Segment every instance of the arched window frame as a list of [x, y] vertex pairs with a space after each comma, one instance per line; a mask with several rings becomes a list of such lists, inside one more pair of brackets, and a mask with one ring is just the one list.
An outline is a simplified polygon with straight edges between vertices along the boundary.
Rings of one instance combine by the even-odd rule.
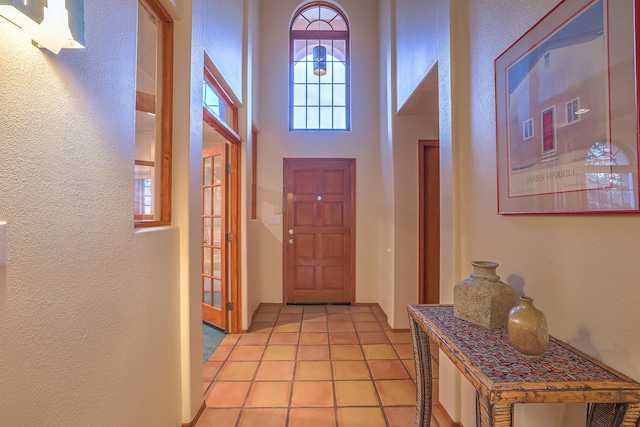
[[[290, 55], [289, 120], [289, 129], [295, 131], [350, 131], [350, 80], [349, 25], [346, 15], [337, 7], [330, 3], [322, 1], [313, 1], [300, 7], [293, 16], [290, 27]], [[335, 53], [336, 63], [344, 65], [344, 83], [323, 82], [318, 78], [319, 86], [331, 85], [332, 100], [330, 106], [322, 103], [310, 104], [305, 94], [305, 105], [295, 103], [295, 85], [304, 86], [308, 95], [309, 81], [302, 83], [295, 81], [295, 64], [310, 54], [312, 48], [318, 41], [327, 48], [327, 52]], [[306, 29], [302, 30], [296, 28], [296, 21], [306, 12], [314, 8], [324, 8], [329, 9], [336, 14], [331, 20], [338, 18], [343, 29], [310, 29], [310, 25], [323, 20], [321, 24], [327, 28], [331, 27], [331, 22], [320, 19], [316, 21], [310, 21]], [[305, 113], [305, 126], [297, 126], [295, 119], [295, 110], [302, 111], [303, 106]], [[331, 127], [323, 126], [320, 114], [326, 112], [328, 107], [331, 111]], [[334, 94], [337, 89], [342, 93], [342, 84], [344, 88], [344, 101], [344, 105], [336, 105]], [[335, 113], [339, 112], [344, 108], [344, 119], [343, 126], [336, 126], [336, 122], [333, 118]], [[318, 126], [310, 125], [308, 118], [316, 108], [318, 112]], [[305, 41], [307, 45], [304, 51], [300, 54], [301, 49], [296, 50], [296, 41], [301, 42]], [[328, 71], [326, 77], [333, 79]], [[342, 50], [333, 46], [340, 46]], [[342, 117], [338, 122], [342, 122]]]

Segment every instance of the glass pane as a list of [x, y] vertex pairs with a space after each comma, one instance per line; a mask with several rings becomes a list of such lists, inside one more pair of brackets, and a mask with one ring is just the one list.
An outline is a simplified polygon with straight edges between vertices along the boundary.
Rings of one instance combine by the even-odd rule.
[[153, 201], [154, 189], [154, 178], [154, 167], [135, 165], [134, 194], [134, 214], [136, 220], [152, 220], [154, 211]]
[[306, 84], [294, 84], [294, 100], [293, 102], [295, 106], [302, 106], [306, 105], [307, 100], [306, 95]]
[[332, 54], [335, 58], [335, 60], [341, 61], [345, 62], [344, 61], [346, 58], [346, 41], [344, 40], [333, 40], [332, 43], [333, 43], [333, 47]]
[[304, 129], [306, 126], [306, 108], [304, 107], [294, 107], [293, 112], [293, 128], [296, 129]]
[[332, 112], [332, 108], [330, 107], [321, 107], [320, 110], [320, 128], [325, 129], [330, 129], [333, 127]]
[[139, 221], [156, 221], [161, 219], [162, 211], [161, 201], [162, 191], [160, 176], [162, 169], [161, 133], [158, 131], [163, 123], [162, 110], [162, 88], [163, 79], [162, 68], [163, 60], [159, 40], [162, 40], [163, 25], [150, 10], [144, 6], [142, 2], [138, 2], [138, 20], [137, 51], [145, 53], [137, 55], [136, 64], [135, 98], [136, 104], [135, 127], [135, 158], [138, 164], [135, 168], [134, 193], [134, 220]]
[[213, 190], [213, 215], [219, 216], [221, 213], [221, 187], [214, 187]]
[[306, 69], [307, 65], [306, 62], [302, 61], [300, 62], [296, 62], [294, 65], [294, 83], [305, 83], [306, 81]]
[[319, 76], [319, 81], [322, 83], [331, 83], [333, 79], [333, 63], [331, 62], [327, 62], [326, 65], [326, 74], [323, 76]]
[[294, 61], [298, 61], [302, 59], [306, 56], [308, 55], [306, 48], [307, 43], [306, 40], [294, 40], [293, 53], [293, 57]]
[[313, 24], [316, 30], [328, 31], [332, 31], [333, 29], [329, 23], [324, 21], [318, 21], [318, 22]]
[[222, 218], [213, 218], [213, 243], [217, 245], [221, 243], [222, 236], [221, 219]]
[[320, 7], [311, 7], [303, 12], [302, 15], [310, 22], [317, 21], [320, 17]]
[[310, 106], [318, 106], [320, 102], [319, 93], [319, 89], [320, 89], [318, 84], [311, 84], [307, 85], [307, 105]]
[[211, 283], [211, 278], [207, 277], [203, 277], [202, 283], [203, 289], [203, 303], [208, 304], [206, 305], [211, 305], [211, 290], [212, 292]]
[[210, 248], [205, 247], [204, 249], [203, 247], [203, 274], [208, 276], [212, 275], [211, 264], [212, 249]]
[[328, 84], [324, 84], [320, 85], [320, 105], [323, 106], [331, 106], [332, 104], [333, 99], [332, 94], [332, 85]]
[[319, 82], [319, 76], [314, 74], [313, 67], [313, 61], [309, 61], [308, 63], [307, 61], [307, 66], [306, 81], [309, 82], [315, 83]]
[[333, 64], [332, 62], [333, 68], [333, 82], [336, 83], [346, 83], [345, 72], [346, 71], [344, 62], [334, 62]]
[[221, 281], [217, 279], [213, 279], [213, 300], [211, 305], [219, 309], [221, 309]]
[[212, 169], [211, 171], [212, 165], [212, 159], [209, 157], [204, 159], [204, 180], [203, 184], [206, 186], [211, 185], [212, 181]]
[[332, 58], [333, 54], [332, 40], [321, 40], [320, 42], [322, 46], [324, 46], [326, 49], [327, 56], [326, 60], [327, 62], [331, 61], [331, 56]]
[[301, 16], [298, 16], [295, 20], [292, 27], [293, 30], [305, 30], [308, 24], [308, 21]]
[[318, 129], [319, 127], [319, 108], [317, 107], [309, 107], [307, 110], [307, 124], [306, 128], [309, 129]]
[[212, 243], [212, 227], [211, 218], [203, 218], [203, 244], [207, 245], [211, 245]]
[[215, 277], [221, 277], [221, 249], [213, 249], [213, 274], [211, 274]]
[[204, 188], [203, 191], [203, 214], [209, 216], [211, 215], [211, 188]]
[[218, 185], [221, 183], [221, 177], [222, 172], [221, 167], [221, 157], [222, 156], [218, 155], [214, 157], [214, 163], [213, 167], [214, 173], [214, 179], [213, 184]]
[[333, 105], [336, 106], [346, 106], [346, 88], [344, 84], [338, 84], [333, 86]]
[[347, 29], [346, 23], [343, 18], [339, 15], [334, 18], [331, 23], [335, 31], [346, 31]]
[[160, 33], [158, 28], [156, 19], [142, 4], [138, 3], [138, 52], [145, 52], [145, 55], [137, 55], [137, 67], [136, 90], [145, 94], [155, 95], [157, 91], [157, 78], [156, 74], [157, 68], [157, 59], [158, 55], [157, 42]]
[[216, 116], [220, 118], [220, 100], [211, 87], [205, 82], [203, 95], [204, 99], [203, 102], [205, 107], [212, 113]]
[[333, 128], [336, 129], [346, 129], [347, 127], [346, 116], [346, 108], [344, 107], [334, 107], [333, 110]]
[[327, 21], [331, 21], [337, 14], [334, 10], [324, 7], [321, 7], [320, 10], [320, 19]]

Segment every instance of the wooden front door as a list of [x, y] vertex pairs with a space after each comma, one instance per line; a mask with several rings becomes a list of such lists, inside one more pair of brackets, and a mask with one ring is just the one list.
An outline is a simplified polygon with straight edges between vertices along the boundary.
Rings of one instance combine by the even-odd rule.
[[203, 149], [202, 215], [202, 316], [204, 321], [215, 325], [225, 331], [227, 330], [227, 256], [226, 233], [226, 143]]
[[284, 215], [283, 234], [284, 252], [284, 287], [286, 303], [355, 303], [355, 285], [353, 281], [355, 245], [355, 193], [355, 159], [284, 159]]

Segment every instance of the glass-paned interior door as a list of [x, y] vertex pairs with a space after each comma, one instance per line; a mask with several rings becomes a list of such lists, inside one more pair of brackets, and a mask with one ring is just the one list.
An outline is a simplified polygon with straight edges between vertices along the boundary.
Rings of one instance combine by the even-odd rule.
[[203, 199], [202, 226], [202, 319], [227, 331], [227, 302], [226, 231], [226, 144], [220, 144], [203, 150], [203, 166], [202, 195]]

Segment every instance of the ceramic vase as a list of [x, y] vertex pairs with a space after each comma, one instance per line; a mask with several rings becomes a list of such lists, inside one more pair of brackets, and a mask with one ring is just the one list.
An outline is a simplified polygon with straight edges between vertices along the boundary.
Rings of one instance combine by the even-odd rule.
[[539, 357], [548, 349], [549, 343], [548, 329], [545, 314], [533, 305], [533, 298], [524, 295], [520, 299], [520, 304], [510, 310], [508, 318], [508, 337], [509, 341], [518, 352], [529, 357]]
[[470, 277], [460, 282], [454, 286], [454, 316], [483, 327], [491, 329], [505, 325], [508, 318], [509, 310], [516, 305], [516, 293], [514, 289], [502, 281], [496, 273], [497, 263], [489, 261], [472, 261], [473, 270]]

